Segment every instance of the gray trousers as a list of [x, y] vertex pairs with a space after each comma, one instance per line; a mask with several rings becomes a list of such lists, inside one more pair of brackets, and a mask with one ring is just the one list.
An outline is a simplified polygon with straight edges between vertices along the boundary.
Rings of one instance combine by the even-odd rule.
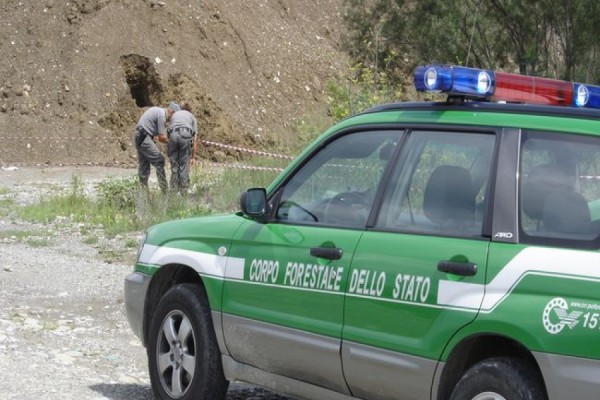
[[174, 131], [169, 134], [168, 153], [172, 170], [170, 182], [171, 190], [178, 191], [184, 195], [189, 187], [190, 155], [192, 149], [193, 137], [190, 131]]
[[[151, 170], [150, 165], [154, 166], [156, 170], [159, 186], [163, 192], [167, 192], [167, 183], [165, 171], [165, 158], [153, 141], [151, 136], [142, 130], [136, 130], [134, 141], [135, 142], [138, 158], [138, 175], [141, 184], [147, 187]], [[143, 140], [141, 136], [145, 136]]]

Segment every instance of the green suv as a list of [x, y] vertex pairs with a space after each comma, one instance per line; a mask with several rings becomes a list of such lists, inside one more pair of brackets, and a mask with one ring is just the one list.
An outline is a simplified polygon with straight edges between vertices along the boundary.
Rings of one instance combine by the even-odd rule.
[[268, 188], [251, 188], [242, 195], [240, 213], [172, 221], [149, 228], [133, 271], [125, 280], [126, 308], [130, 326], [146, 347], [154, 395], [161, 399], [224, 399], [229, 381], [249, 382], [292, 397], [306, 399], [555, 400], [598, 399], [600, 395], [600, 116], [600, 87], [455, 66], [433, 65], [415, 69], [416, 89], [448, 94], [446, 102], [386, 104], [347, 119], [332, 127], [302, 152]]

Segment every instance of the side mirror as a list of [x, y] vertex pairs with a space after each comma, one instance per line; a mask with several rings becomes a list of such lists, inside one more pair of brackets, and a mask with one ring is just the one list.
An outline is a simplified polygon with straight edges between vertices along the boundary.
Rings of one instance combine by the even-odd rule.
[[242, 194], [240, 201], [241, 209], [244, 214], [253, 218], [259, 218], [267, 216], [267, 210], [268, 206], [267, 199], [266, 189], [262, 188], [251, 188]]

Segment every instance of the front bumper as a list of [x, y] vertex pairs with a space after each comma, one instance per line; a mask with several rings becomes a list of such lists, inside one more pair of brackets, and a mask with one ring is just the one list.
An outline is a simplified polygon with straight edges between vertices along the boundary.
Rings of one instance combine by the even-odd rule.
[[127, 318], [131, 328], [135, 334], [142, 342], [145, 346], [144, 335], [144, 311], [146, 296], [151, 278], [151, 276], [138, 272], [133, 272], [126, 277], [124, 290], [125, 300], [125, 305]]

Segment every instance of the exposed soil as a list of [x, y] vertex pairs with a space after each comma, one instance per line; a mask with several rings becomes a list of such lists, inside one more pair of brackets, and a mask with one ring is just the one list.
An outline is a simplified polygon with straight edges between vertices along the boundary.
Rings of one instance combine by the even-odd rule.
[[[347, 57], [339, 48], [342, 0], [164, 0], [3, 0], [0, 5], [0, 48], [2, 56], [0, 68], [0, 165], [111, 163], [135, 163], [132, 137], [135, 124], [147, 106], [166, 105], [169, 100], [190, 102], [201, 126], [201, 137], [212, 141], [262, 149], [293, 139], [295, 123], [306, 114], [326, 115], [323, 88], [328, 79], [347, 68]], [[215, 150], [206, 153], [215, 161], [239, 155]]]

